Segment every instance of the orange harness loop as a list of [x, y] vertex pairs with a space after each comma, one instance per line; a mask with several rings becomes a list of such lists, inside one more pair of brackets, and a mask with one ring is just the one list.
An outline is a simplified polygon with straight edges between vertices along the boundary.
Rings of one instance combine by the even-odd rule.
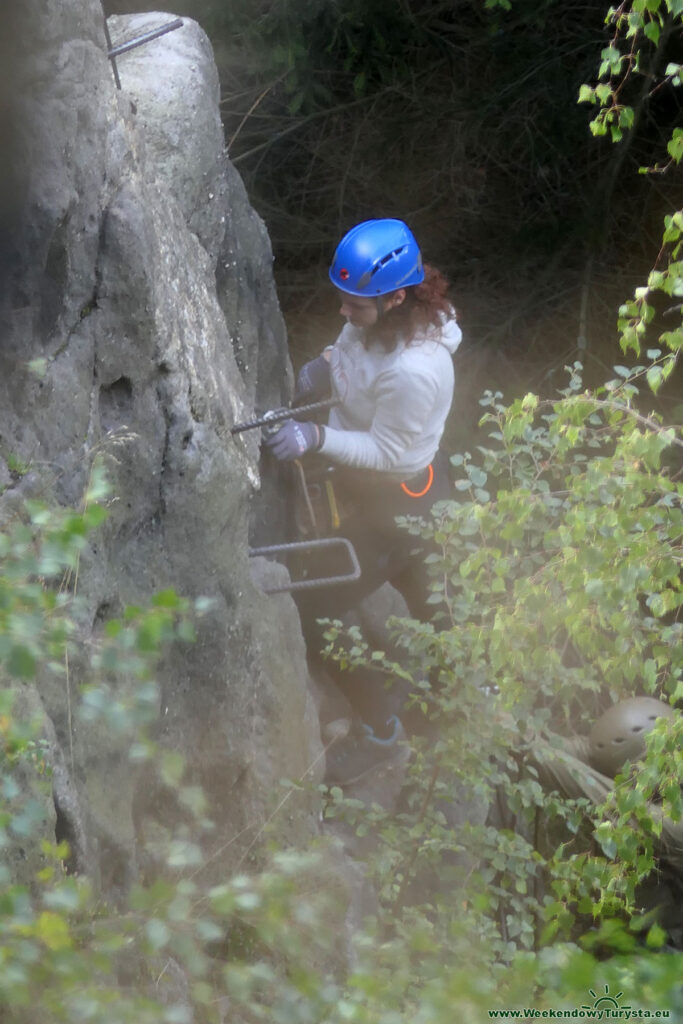
[[428, 479], [426, 485], [422, 491], [416, 492], [411, 491], [403, 481], [400, 485], [405, 494], [412, 498], [419, 498], [427, 494], [431, 487], [433, 482], [434, 476], [433, 464], [428, 465]]

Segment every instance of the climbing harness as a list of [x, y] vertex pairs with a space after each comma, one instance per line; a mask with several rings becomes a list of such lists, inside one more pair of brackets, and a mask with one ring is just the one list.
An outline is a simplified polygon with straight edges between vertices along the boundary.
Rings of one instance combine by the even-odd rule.
[[414, 498], [421, 498], [429, 492], [434, 480], [434, 473], [433, 464], [430, 464], [427, 468], [427, 473], [428, 475], [426, 484], [423, 489], [418, 492], [409, 489], [408, 484], [413, 482], [412, 480], [402, 482], [400, 486], [402, 491], [409, 497]]
[[298, 534], [303, 537], [312, 536], [318, 538], [339, 529], [343, 516], [334, 486], [334, 470], [319, 459], [310, 463], [305, 470], [301, 460], [295, 460], [292, 464], [295, 488], [294, 517]]

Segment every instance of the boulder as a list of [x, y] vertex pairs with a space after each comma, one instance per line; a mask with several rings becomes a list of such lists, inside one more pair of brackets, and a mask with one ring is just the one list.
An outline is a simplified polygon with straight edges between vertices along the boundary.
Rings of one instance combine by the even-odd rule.
[[[108, 56], [100, 0], [29, 0], [18, 45], [24, 54], [13, 152], [22, 185], [22, 213], [13, 224], [0, 325], [0, 516], [16, 515], [29, 477], [31, 495], [73, 506], [81, 503], [96, 459], [104, 460], [112, 489], [108, 521], [90, 540], [80, 562], [77, 584], [84, 653], [108, 619], [170, 586], [183, 596], [213, 598], [212, 611], [199, 621], [197, 643], [174, 648], [161, 667], [157, 739], [186, 758], [188, 778], [204, 785], [216, 829], [209, 844], [213, 868], [220, 875], [257, 847], [266, 821], [286, 838], [304, 839], [318, 828], [315, 801], [304, 791], [282, 803], [281, 777], [301, 779], [322, 754], [298, 622], [290, 597], [269, 598], [251, 580], [248, 552], [250, 508], [261, 486], [258, 431], [232, 437], [230, 427], [262, 406], [284, 402], [292, 383], [284, 327], [274, 291], [268, 235], [226, 157], [220, 121], [218, 81], [209, 42], [198, 24], [186, 19], [181, 28], [117, 58], [122, 90], [117, 90]], [[102, 886], [126, 886], [137, 870], [136, 845], [139, 823], [160, 813], [127, 759], [126, 744], [101, 725], [68, 719], [61, 680], [41, 679], [41, 696], [60, 748], [73, 750], [73, 769], [62, 762], [63, 807], [62, 828], [88, 832]], [[109, 19], [112, 42], [138, 35], [173, 18], [162, 13]], [[85, 654], [72, 665], [74, 694], [90, 672]], [[69, 825], [69, 807], [79, 807], [78, 820]]]

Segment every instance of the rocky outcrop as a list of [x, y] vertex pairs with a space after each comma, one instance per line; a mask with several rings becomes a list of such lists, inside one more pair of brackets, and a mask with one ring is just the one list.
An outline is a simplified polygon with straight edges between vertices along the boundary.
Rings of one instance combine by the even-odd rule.
[[[196, 23], [186, 20], [182, 28], [118, 59], [122, 90], [117, 91], [107, 55], [100, 0], [34, 0], [26, 4], [17, 158], [23, 169], [23, 212], [5, 278], [0, 349], [0, 511], [16, 515], [25, 494], [76, 505], [83, 496], [96, 454], [105, 459], [115, 498], [107, 521], [83, 554], [78, 577], [86, 638], [124, 608], [170, 586], [185, 596], [211, 596], [214, 610], [199, 622], [197, 643], [173, 651], [160, 674], [159, 741], [186, 756], [189, 777], [203, 785], [217, 829], [211, 841], [219, 874], [245, 855], [279, 800], [278, 779], [302, 777], [321, 752], [317, 721], [308, 692], [305, 654], [294, 607], [288, 596], [266, 597], [251, 581], [248, 556], [249, 504], [260, 485], [258, 438], [251, 434], [230, 437], [230, 426], [283, 399], [291, 379], [283, 327], [272, 280], [269, 239], [225, 153], [218, 106], [218, 84], [209, 41]], [[105, 885], [124, 884], [135, 871], [136, 824], [163, 817], [148, 780], [141, 786], [125, 757], [125, 746], [100, 727], [68, 722], [62, 687], [45, 682], [40, 695], [58, 744], [73, 748], [73, 772], [60, 762], [62, 833], [91, 837], [93, 862]], [[275, 828], [300, 838], [316, 828], [314, 807], [300, 795], [279, 816]], [[109, 19], [112, 40], [135, 36], [170, 19], [162, 13]]]

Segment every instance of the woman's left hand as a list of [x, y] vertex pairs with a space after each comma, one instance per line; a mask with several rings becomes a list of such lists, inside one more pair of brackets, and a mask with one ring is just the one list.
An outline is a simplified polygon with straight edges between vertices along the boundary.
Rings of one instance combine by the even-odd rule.
[[331, 392], [330, 363], [325, 355], [321, 355], [316, 358], [304, 364], [299, 373], [294, 397], [294, 401], [299, 403], [316, 401], [328, 397]]
[[265, 444], [279, 461], [291, 461], [299, 458], [308, 452], [316, 450], [320, 447], [322, 440], [321, 428], [317, 424], [310, 422], [301, 422], [294, 420], [287, 420], [277, 432], [266, 439]]

